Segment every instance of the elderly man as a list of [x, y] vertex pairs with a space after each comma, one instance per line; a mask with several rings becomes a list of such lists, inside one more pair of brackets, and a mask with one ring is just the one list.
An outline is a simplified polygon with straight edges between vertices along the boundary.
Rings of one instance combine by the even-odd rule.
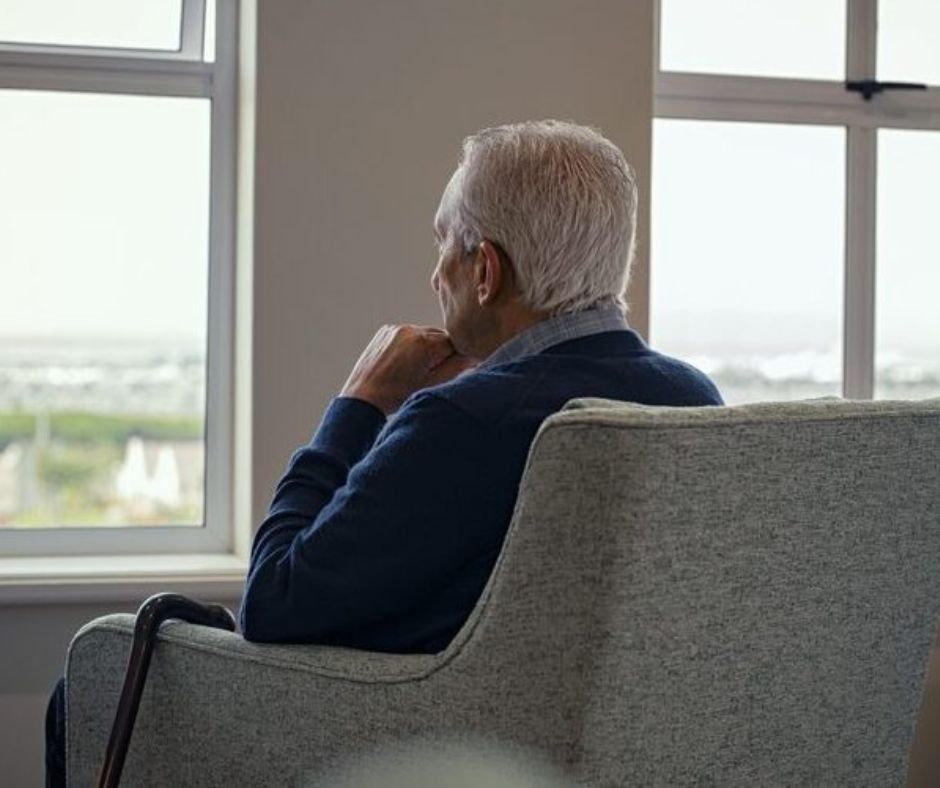
[[332, 400], [311, 442], [293, 453], [254, 541], [240, 617], [245, 638], [256, 641], [324, 643], [391, 652], [435, 652], [446, 647], [472, 610], [494, 565], [509, 523], [529, 447], [540, 423], [574, 397], [592, 396], [659, 405], [717, 405], [723, 402], [713, 382], [691, 365], [652, 351], [626, 323], [624, 297], [635, 242], [636, 188], [632, 170], [617, 147], [591, 128], [545, 120], [491, 128], [467, 138], [459, 166], [446, 187], [433, 224], [440, 255], [430, 283], [440, 300], [444, 329], [405, 325], [381, 327], [361, 356], [338, 397]]
[[[544, 121], [489, 128], [466, 139], [460, 164], [445, 190], [433, 225], [440, 255], [430, 282], [440, 301], [445, 329], [405, 325], [381, 327], [360, 357], [339, 396], [331, 402], [311, 442], [293, 453], [254, 542], [240, 615], [244, 637], [256, 641], [313, 642], [392, 652], [434, 652], [445, 648], [470, 613], [492, 570], [510, 520], [529, 447], [541, 421], [573, 398], [591, 396], [662, 405], [722, 404], [714, 383], [690, 365], [651, 350], [627, 324], [623, 299], [634, 249], [637, 194], [632, 171], [618, 148], [594, 130], [568, 123]], [[64, 684], [60, 679], [47, 712], [47, 785], [64, 785]]]
[[[632, 170], [617, 147], [592, 129], [553, 120], [489, 128], [466, 139], [459, 166], [445, 189], [433, 225], [440, 253], [431, 282], [440, 302], [445, 327], [385, 326], [372, 338], [309, 444], [294, 452], [254, 541], [241, 611], [242, 631], [247, 640], [324, 643], [381, 651], [434, 652], [445, 648], [469, 615], [495, 563], [510, 519], [529, 447], [541, 421], [575, 397], [601, 397], [657, 405], [721, 405], [721, 396], [711, 381], [693, 366], [651, 350], [627, 324], [624, 298], [633, 255], [637, 196]], [[46, 717], [47, 785], [64, 785], [64, 685], [60, 679]]]

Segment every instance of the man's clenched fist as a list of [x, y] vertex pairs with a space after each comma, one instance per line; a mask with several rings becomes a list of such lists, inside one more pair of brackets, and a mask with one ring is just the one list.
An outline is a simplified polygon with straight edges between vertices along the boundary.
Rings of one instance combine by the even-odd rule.
[[385, 325], [380, 328], [360, 356], [342, 390], [341, 395], [360, 399], [376, 406], [388, 416], [397, 410], [404, 400], [417, 390], [444, 382], [475, 366], [475, 361], [457, 353], [445, 331], [437, 328], [411, 325]]

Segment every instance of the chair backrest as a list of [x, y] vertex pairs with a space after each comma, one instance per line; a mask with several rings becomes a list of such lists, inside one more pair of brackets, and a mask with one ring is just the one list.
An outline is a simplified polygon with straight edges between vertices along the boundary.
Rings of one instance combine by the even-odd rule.
[[492, 578], [472, 617], [451, 647], [463, 669], [491, 682], [494, 703], [506, 703], [507, 730], [530, 726], [529, 743], [554, 747], [586, 784], [902, 784], [940, 598], [940, 399], [917, 402], [856, 402], [833, 399], [714, 408], [663, 408], [579, 399], [545, 422], [533, 444], [509, 534]]

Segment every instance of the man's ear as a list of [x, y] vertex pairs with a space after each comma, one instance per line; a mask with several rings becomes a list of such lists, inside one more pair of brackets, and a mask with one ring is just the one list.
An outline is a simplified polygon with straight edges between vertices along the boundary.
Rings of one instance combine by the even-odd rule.
[[494, 302], [504, 290], [506, 285], [506, 271], [504, 271], [504, 264], [494, 244], [488, 240], [484, 239], [478, 248], [476, 264], [477, 270], [477, 278], [476, 287], [479, 306], [485, 306]]

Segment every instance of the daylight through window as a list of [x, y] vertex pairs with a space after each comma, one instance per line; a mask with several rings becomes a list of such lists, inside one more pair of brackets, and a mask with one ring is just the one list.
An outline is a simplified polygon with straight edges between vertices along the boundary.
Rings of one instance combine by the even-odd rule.
[[[230, 237], [234, 38], [231, 10], [196, 0], [155, 0], [142, 4], [105, 0], [5, 0], [0, 22], [0, 333], [0, 528], [5, 533], [67, 528], [76, 531], [173, 529], [206, 531], [214, 500], [211, 452], [227, 440], [229, 331], [227, 291], [232, 261]], [[163, 549], [180, 549], [188, 543], [169, 539]], [[191, 537], [189, 546], [208, 546], [204, 537]]]
[[[661, 0], [659, 7], [660, 69], [657, 74], [653, 151], [650, 286], [650, 337], [657, 349], [691, 360], [715, 379], [729, 403], [841, 395], [852, 398], [922, 398], [940, 395], [940, 320], [935, 297], [940, 290], [940, 245], [936, 242], [933, 213], [940, 197], [940, 60], [928, 34], [940, 20], [936, 4], [925, 0], [801, 0], [785, 3], [768, 0]], [[880, 78], [921, 82], [919, 89], [879, 91], [868, 100], [846, 83]]]

